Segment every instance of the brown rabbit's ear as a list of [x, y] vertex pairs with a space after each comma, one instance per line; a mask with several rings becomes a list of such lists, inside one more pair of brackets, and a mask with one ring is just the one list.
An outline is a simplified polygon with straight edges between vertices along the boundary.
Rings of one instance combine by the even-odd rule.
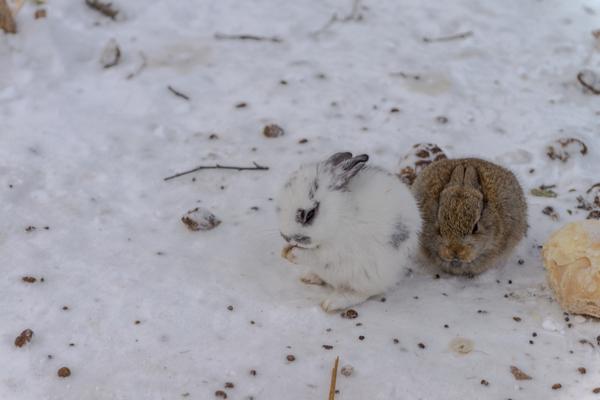
[[480, 189], [478, 174], [476, 170], [473, 166], [468, 166], [466, 169], [464, 176], [464, 185], [468, 187], [471, 187], [476, 189]]
[[463, 166], [459, 165], [459, 166], [455, 167], [451, 175], [448, 185], [453, 185], [462, 186], [463, 184], [465, 174]]
[[[329, 160], [325, 163], [330, 167], [331, 181], [329, 185], [329, 189], [334, 190], [343, 190], [351, 179], [362, 169], [365, 167], [366, 163], [369, 159], [369, 155], [364, 154], [353, 157], [347, 158], [344, 160], [335, 164], [328, 164]], [[351, 154], [349, 153], [337, 153], [340, 154]], [[336, 154], [330, 158], [331, 160]]]

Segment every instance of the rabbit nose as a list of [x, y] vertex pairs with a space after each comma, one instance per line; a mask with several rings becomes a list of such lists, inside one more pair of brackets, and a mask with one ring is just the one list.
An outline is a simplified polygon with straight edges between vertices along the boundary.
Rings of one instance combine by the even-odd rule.
[[457, 258], [453, 258], [451, 262], [450, 263], [451, 267], [456, 268], [460, 267], [461, 265], [461, 261]]

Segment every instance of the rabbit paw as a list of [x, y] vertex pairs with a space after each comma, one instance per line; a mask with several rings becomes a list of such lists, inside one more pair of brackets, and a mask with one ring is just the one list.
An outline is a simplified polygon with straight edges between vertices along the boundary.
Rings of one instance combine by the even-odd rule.
[[320, 278], [317, 274], [313, 273], [308, 273], [302, 276], [301, 275], [300, 281], [305, 284], [313, 285], [317, 285], [321, 286], [325, 285], [325, 281]]
[[370, 296], [362, 294], [357, 292], [351, 291], [334, 291], [331, 295], [321, 302], [321, 306], [324, 311], [329, 312], [333, 312], [345, 309], [351, 306], [359, 304], [367, 300]]
[[281, 255], [284, 258], [290, 262], [295, 264], [299, 264], [298, 259], [298, 247], [292, 245], [288, 245], [283, 248]]

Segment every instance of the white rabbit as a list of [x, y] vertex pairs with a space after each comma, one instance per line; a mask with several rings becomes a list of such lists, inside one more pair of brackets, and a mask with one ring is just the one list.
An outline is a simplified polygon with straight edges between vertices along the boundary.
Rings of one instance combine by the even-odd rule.
[[334, 292], [321, 303], [321, 307], [328, 312], [347, 308], [363, 302], [372, 296], [382, 294], [402, 277], [402, 272], [409, 262], [409, 256], [417, 251], [421, 219], [416, 201], [409, 189], [398, 177], [377, 167], [365, 166], [369, 158], [366, 154], [355, 156], [348, 152], [334, 154], [323, 162], [301, 166], [287, 181], [276, 200], [281, 235], [289, 244], [283, 249], [282, 256], [293, 263], [310, 267], [311, 272], [302, 278], [304, 283], [332, 285]]

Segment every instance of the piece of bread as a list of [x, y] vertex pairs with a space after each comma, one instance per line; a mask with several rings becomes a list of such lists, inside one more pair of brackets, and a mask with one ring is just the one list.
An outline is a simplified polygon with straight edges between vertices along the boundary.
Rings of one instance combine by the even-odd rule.
[[543, 251], [543, 257], [549, 283], [556, 295], [558, 301], [563, 309], [572, 313], [588, 315], [600, 318], [600, 221], [594, 220], [586, 220], [569, 224], [552, 234], [544, 246]]

